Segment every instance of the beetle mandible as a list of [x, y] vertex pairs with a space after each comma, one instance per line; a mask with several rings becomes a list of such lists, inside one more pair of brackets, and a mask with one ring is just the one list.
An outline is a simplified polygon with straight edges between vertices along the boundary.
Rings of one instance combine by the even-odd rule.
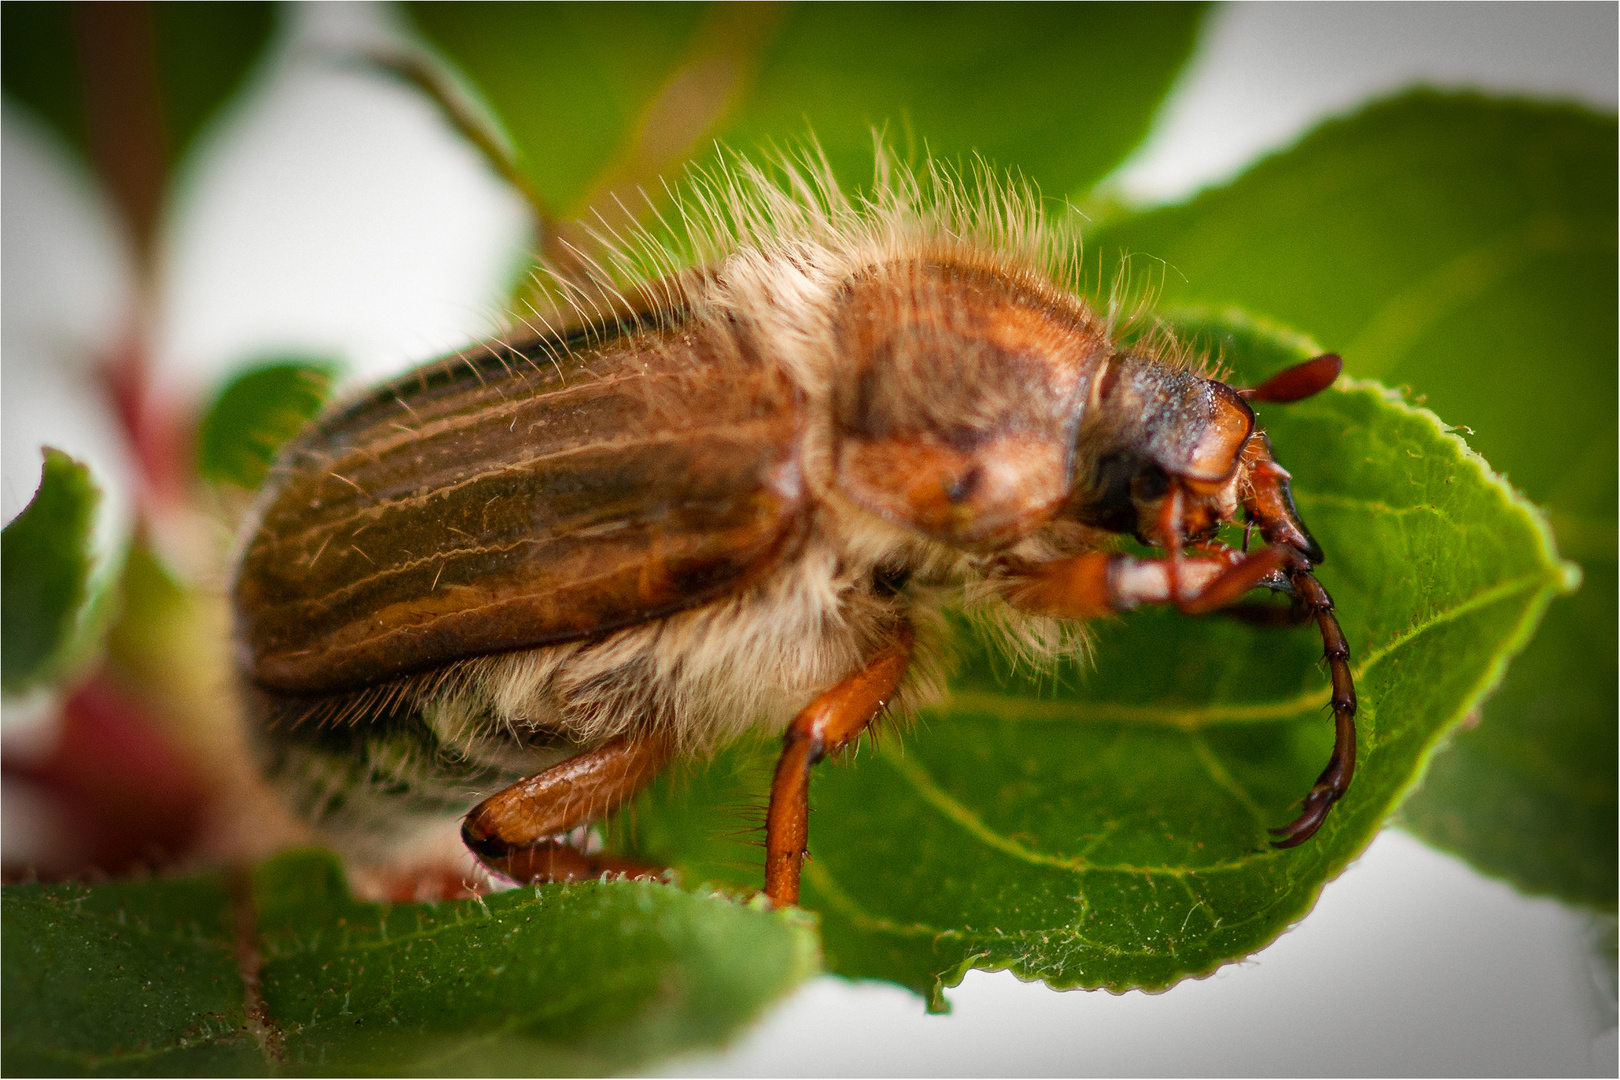
[[[517, 881], [582, 876], [612, 867], [559, 839], [621, 806], [677, 756], [702, 755], [758, 726], [785, 733], [767, 813], [765, 892], [778, 905], [797, 901], [812, 766], [849, 745], [884, 712], [937, 700], [948, 646], [938, 612], [968, 591], [1025, 653], [1057, 649], [1059, 620], [1088, 620], [1152, 603], [1203, 615], [1261, 587], [1286, 592], [1319, 629], [1331, 677], [1335, 749], [1294, 822], [1273, 830], [1278, 848], [1308, 840], [1349, 785], [1355, 762], [1355, 698], [1344, 635], [1312, 567], [1323, 561], [1250, 404], [1295, 401], [1332, 383], [1340, 362], [1328, 355], [1284, 371], [1251, 390], [1234, 389], [1166, 344], [1124, 344], [1119, 325], [1079, 299], [1078, 244], [1027, 188], [980, 172], [966, 181], [932, 165], [918, 177], [883, 160], [871, 196], [847, 197], [815, 162], [783, 162], [774, 174], [746, 164], [694, 181], [681, 208], [696, 270], [678, 268], [651, 239], [620, 245], [590, 291], [561, 277], [554, 286], [578, 313], [424, 366], [326, 414], [281, 453], [245, 542], [234, 583], [239, 662], [264, 767], [305, 815], [352, 855], [383, 860], [423, 830], [460, 818], [463, 842], [488, 867]], [[1240, 518], [1266, 542], [1254, 551], [1225, 546], [1217, 532]], [[1122, 535], [1163, 551], [1156, 559], [1122, 553]]]

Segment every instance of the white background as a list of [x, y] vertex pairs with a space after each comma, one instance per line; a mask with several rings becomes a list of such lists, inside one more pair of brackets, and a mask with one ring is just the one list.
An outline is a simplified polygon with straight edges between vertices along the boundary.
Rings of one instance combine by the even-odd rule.
[[[1527, 899], [1397, 832], [1387, 832], [1324, 895], [1309, 919], [1254, 958], [1158, 996], [1061, 993], [978, 971], [951, 993], [952, 1016], [926, 1017], [919, 1000], [892, 986], [820, 978], [783, 1003], [727, 1053], [666, 1064], [670, 1074], [1398, 1074], [1616, 1074], [1613, 1000], [1594, 977], [1587, 920], [1551, 901]], [[494, 327], [500, 292], [526, 241], [524, 210], [416, 98], [325, 63], [316, 44], [386, 33], [387, 11], [368, 6], [300, 8], [293, 37], [265, 67], [250, 98], [215, 128], [171, 220], [156, 333], [161, 380], [171, 392], [201, 398], [223, 370], [278, 349], [312, 350], [343, 357], [360, 380], [459, 346]], [[1113, 179], [1126, 196], [1145, 202], [1175, 198], [1233, 176], [1257, 156], [1286, 146], [1323, 118], [1415, 83], [1581, 101], [1613, 112], [1617, 95], [1615, 5], [1235, 5], [1218, 11], [1148, 143]], [[114, 335], [129, 298], [120, 237], [46, 135], [9, 110], [3, 125], [3, 511], [9, 521], [33, 491], [43, 441], [89, 456], [122, 506], [118, 441], [83, 363]], [[15, 835], [8, 798], [6, 842]]]

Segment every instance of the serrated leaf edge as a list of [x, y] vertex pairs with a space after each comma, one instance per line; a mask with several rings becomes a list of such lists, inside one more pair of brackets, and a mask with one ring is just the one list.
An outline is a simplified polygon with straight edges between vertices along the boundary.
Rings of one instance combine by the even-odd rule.
[[[1342, 377], [1333, 388], [1340, 393], [1370, 392], [1392, 408], [1431, 426], [1456, 447], [1461, 458], [1509, 506], [1528, 518], [1548, 571], [1538, 595], [1528, 605], [1512, 633], [1496, 651], [1495, 659], [1454, 711], [1430, 737], [1408, 779], [1394, 789], [1388, 806], [1391, 813], [1421, 781], [1432, 759], [1458, 725], [1501, 683], [1512, 659], [1529, 643], [1548, 605], [1558, 595], [1579, 586], [1579, 568], [1560, 557], [1546, 514], [1499, 474], [1433, 411], [1409, 403], [1402, 394], [1376, 381]], [[1277, 932], [1253, 951], [1188, 971], [1162, 982], [1133, 984], [1078, 978], [1071, 982], [1056, 981], [1032, 969], [1025, 957], [980, 950], [940, 973], [925, 994], [930, 1012], [947, 1008], [942, 990], [959, 985], [969, 970], [1008, 971], [1024, 982], [1041, 982], [1054, 989], [1105, 990], [1118, 996], [1132, 990], [1160, 994], [1188, 978], [1204, 980], [1222, 968], [1266, 947], [1310, 913], [1325, 886], [1361, 855], [1364, 845], [1329, 860], [1322, 878], [1291, 903], [1284, 901], [1264, 913], [1269, 921], [1282, 916]], [[805, 875], [840, 914], [868, 932], [942, 941], [967, 937], [965, 930], [916, 924], [902, 925], [864, 911], [817, 863], [807, 863]], [[1535, 587], [1536, 576], [1522, 576], [1485, 591], [1398, 636], [1358, 664], [1358, 675], [1400, 645], [1434, 626]], [[1100, 867], [1029, 851], [997, 834], [995, 838], [1018, 847], [1017, 856], [1036, 855], [1039, 862], [1068, 869], [1163, 874], [1172, 868]], [[968, 810], [960, 808], [974, 820], [964, 824], [959, 815], [935, 806], [984, 842], [1003, 851], [1003, 844], [988, 841], [979, 832], [989, 830]], [[1303, 710], [1326, 699], [1324, 690], [1295, 702]], [[1243, 316], [1249, 327], [1264, 327], [1266, 321]], [[1073, 925], [1048, 929], [1046, 933], [1073, 933]], [[1183, 726], [1190, 732], [1200, 725]]]

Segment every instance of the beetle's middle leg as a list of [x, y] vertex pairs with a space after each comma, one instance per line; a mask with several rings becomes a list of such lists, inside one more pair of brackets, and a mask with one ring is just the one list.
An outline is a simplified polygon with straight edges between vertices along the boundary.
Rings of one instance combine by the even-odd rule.
[[798, 902], [801, 868], [808, 837], [810, 771], [815, 764], [852, 743], [877, 718], [901, 682], [913, 651], [914, 633], [909, 623], [902, 621], [893, 640], [868, 661], [867, 666], [822, 693], [795, 717], [784, 736], [784, 747], [774, 775], [767, 819], [765, 893], [773, 903], [781, 907]]
[[462, 841], [485, 865], [518, 882], [584, 880], [600, 876], [603, 872], [656, 873], [656, 869], [612, 856], [590, 856], [553, 838], [598, 819], [621, 806], [654, 779], [667, 764], [673, 753], [673, 741], [663, 735], [619, 738], [520, 781], [491, 796], [468, 813], [462, 824]]

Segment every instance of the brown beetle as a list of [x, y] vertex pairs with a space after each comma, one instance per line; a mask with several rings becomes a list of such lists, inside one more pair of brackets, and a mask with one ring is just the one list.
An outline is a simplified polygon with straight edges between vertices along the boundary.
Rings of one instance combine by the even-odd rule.
[[[969, 594], [1025, 652], [1053, 651], [1060, 625], [1154, 603], [1208, 613], [1261, 586], [1287, 592], [1320, 629], [1333, 682], [1336, 748], [1295, 822], [1274, 831], [1282, 848], [1310, 838], [1349, 785], [1355, 757], [1355, 701], [1344, 638], [1312, 566], [1321, 561], [1249, 402], [1289, 402], [1329, 385], [1340, 369], [1334, 356], [1301, 365], [1240, 392], [1159, 348], [1121, 346], [1118, 329], [1077, 298], [1077, 248], [1025, 189], [890, 172], [866, 201], [849, 200], [824, 176], [785, 166], [783, 181], [742, 165], [736, 175], [697, 184], [683, 207], [701, 272], [658, 266], [627, 287], [624, 255], [608, 315], [577, 289], [578, 326], [496, 341], [421, 368], [324, 417], [280, 456], [234, 584], [242, 667], [267, 769], [307, 815], [363, 858], [383, 859], [418, 832], [463, 815], [462, 839], [487, 866], [518, 880], [579, 876], [615, 867], [558, 839], [622, 805], [678, 755], [703, 754], [756, 726], [786, 733], [768, 808], [766, 892], [778, 904], [797, 900], [812, 765], [854, 741], [890, 704], [908, 709], [940, 695], [941, 607]], [[1242, 517], [1267, 543], [1251, 553], [1222, 545], [1217, 530]], [[1121, 534], [1164, 550], [1155, 560], [1119, 553]], [[661, 249], [639, 243], [637, 270]]]

